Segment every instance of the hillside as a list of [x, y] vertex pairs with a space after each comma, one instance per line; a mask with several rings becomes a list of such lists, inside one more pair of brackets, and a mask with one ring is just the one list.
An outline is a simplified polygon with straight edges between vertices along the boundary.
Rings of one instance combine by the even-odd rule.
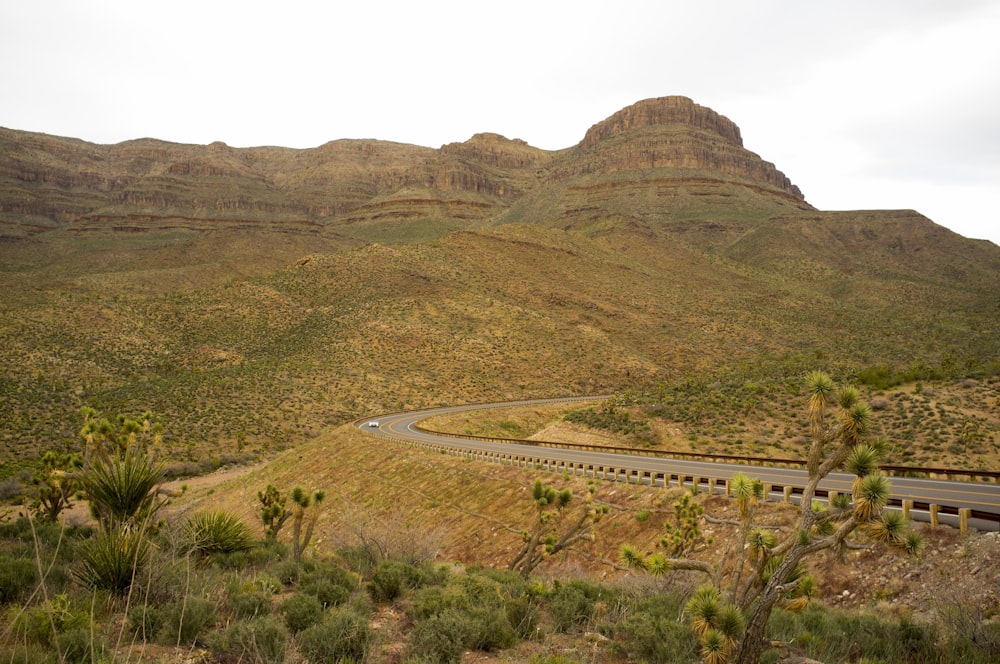
[[576, 146], [551, 153], [488, 132], [436, 149], [377, 141], [338, 140], [310, 150], [180, 145], [145, 139], [110, 146], [0, 129], [0, 362], [2, 476], [11, 475], [39, 449], [69, 443], [79, 428], [78, 409], [85, 404], [107, 413], [153, 411], [166, 426], [168, 453], [186, 463], [302, 445], [335, 425], [370, 413], [446, 403], [608, 392], [720, 376], [783, 379], [819, 365], [846, 376], [866, 368], [927, 366], [955, 378], [997, 370], [1000, 247], [960, 237], [913, 211], [816, 211], [783, 173], [744, 147], [736, 123], [683, 97], [642, 101], [595, 125]]

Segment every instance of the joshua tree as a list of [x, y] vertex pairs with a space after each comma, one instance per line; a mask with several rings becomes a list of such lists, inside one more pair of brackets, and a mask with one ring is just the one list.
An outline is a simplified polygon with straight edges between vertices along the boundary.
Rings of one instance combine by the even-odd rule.
[[[300, 562], [302, 554], [312, 538], [313, 531], [319, 515], [319, 506], [325, 498], [325, 491], [317, 490], [311, 495], [299, 486], [295, 486], [290, 494], [294, 504], [292, 510], [292, 525], [293, 529], [292, 538], [294, 561]], [[312, 508], [307, 516], [306, 512], [311, 506]]]
[[62, 511], [70, 506], [73, 495], [77, 490], [77, 479], [76, 472], [83, 466], [83, 459], [80, 454], [49, 451], [42, 456], [40, 469], [34, 473], [32, 480], [37, 492], [37, 501], [33, 506], [34, 511], [39, 518], [54, 522]]
[[258, 499], [261, 504], [259, 514], [263, 523], [266, 538], [276, 540], [279, 532], [284, 523], [292, 516], [292, 512], [286, 508], [286, 499], [273, 484], [268, 484], [267, 489], [258, 492]]
[[140, 449], [144, 452], [154, 452], [152, 448], [160, 444], [162, 437], [162, 427], [153, 421], [153, 413], [146, 411], [136, 418], [132, 418], [119, 414], [115, 419], [115, 424], [103, 417], [93, 408], [85, 407], [80, 410], [84, 421], [79, 435], [83, 441], [85, 466], [89, 466], [92, 459], [107, 459], [113, 457], [123, 457], [126, 451], [130, 449], [134, 451]]
[[593, 486], [591, 486], [586, 499], [575, 519], [568, 518], [568, 509], [573, 497], [570, 489], [558, 491], [549, 485], [543, 485], [541, 480], [536, 480], [532, 492], [536, 512], [536, 516], [531, 531], [521, 533], [525, 544], [510, 564], [509, 569], [519, 571], [522, 577], [526, 577], [546, 558], [570, 547], [578, 542], [591, 539], [591, 527], [607, 513], [607, 507], [593, 504]]
[[[738, 472], [729, 483], [737, 502], [740, 519], [733, 548], [735, 560], [724, 561], [719, 567], [688, 558], [642, 557], [631, 547], [623, 547], [623, 561], [660, 573], [677, 568], [703, 572], [712, 580], [711, 587], [699, 591], [687, 606], [692, 625], [701, 638], [703, 658], [717, 664], [733, 661], [742, 664], [757, 664], [767, 644], [763, 637], [769, 616], [779, 601], [801, 606], [814, 591], [815, 582], [803, 573], [800, 564], [806, 557], [826, 549], [841, 551], [847, 546], [847, 539], [854, 531], [916, 555], [922, 548], [922, 539], [896, 511], [885, 511], [891, 484], [878, 470], [878, 461], [886, 444], [869, 438], [870, 410], [853, 387], [837, 389], [829, 375], [818, 371], [807, 376], [808, 410], [812, 442], [807, 462], [808, 476], [794, 527], [781, 539], [776, 531], [754, 525], [755, 504], [762, 496], [762, 483]], [[825, 506], [813, 501], [819, 484], [830, 472], [843, 467], [856, 476], [851, 495], [842, 495]]]

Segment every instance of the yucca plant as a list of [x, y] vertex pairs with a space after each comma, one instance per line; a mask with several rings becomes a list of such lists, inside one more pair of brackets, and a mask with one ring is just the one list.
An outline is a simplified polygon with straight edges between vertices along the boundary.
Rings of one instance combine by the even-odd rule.
[[864, 478], [877, 472], [880, 456], [880, 452], [872, 445], [863, 443], [855, 446], [851, 451], [845, 463], [845, 469], [856, 476], [852, 488], [852, 493], [856, 499], [860, 491], [862, 482]]
[[756, 561], [762, 553], [762, 552], [775, 546], [777, 542], [777, 536], [773, 531], [763, 528], [753, 528], [748, 538], [749, 554], [751, 560]]
[[715, 628], [718, 618], [723, 606], [721, 593], [715, 586], [703, 585], [698, 588], [685, 607], [685, 611], [689, 615], [692, 628], [699, 637], [703, 637], [709, 630]]
[[210, 511], [195, 514], [186, 520], [183, 526], [184, 540], [190, 550], [199, 554], [208, 555], [219, 553], [231, 553], [250, 549], [253, 545], [253, 535], [248, 525], [236, 515], [223, 511]]
[[859, 523], [866, 523], [879, 515], [888, 501], [891, 487], [889, 480], [883, 475], [878, 472], [867, 476], [863, 479], [854, 502], [854, 513]]
[[702, 659], [705, 664], [726, 664], [729, 660], [731, 652], [731, 646], [726, 637], [721, 631], [713, 628], [706, 631], [701, 637], [701, 651]]
[[90, 468], [81, 475], [80, 483], [91, 503], [92, 511], [104, 530], [142, 524], [146, 527], [152, 523], [156, 512], [163, 503], [156, 492], [163, 479], [163, 467], [161, 463], [154, 462], [146, 453], [127, 449], [123, 455], [96, 459]]
[[736, 606], [725, 602], [720, 591], [715, 586], [707, 585], [698, 588], [686, 605], [685, 610], [689, 617], [692, 629], [699, 639], [703, 661], [723, 664], [728, 661], [731, 654], [742, 637], [745, 621], [742, 611]]
[[749, 514], [750, 509], [754, 502], [755, 502], [763, 497], [763, 485], [760, 481], [749, 476], [741, 472], [737, 472], [732, 477], [730, 481], [731, 492], [737, 503], [741, 518], [745, 519]]
[[114, 529], [97, 534], [94, 538], [84, 543], [81, 549], [82, 564], [76, 572], [76, 576], [85, 586], [117, 594], [123, 594], [128, 590], [139, 573], [145, 566], [149, 558], [150, 550], [149, 540], [142, 531], [131, 529]]

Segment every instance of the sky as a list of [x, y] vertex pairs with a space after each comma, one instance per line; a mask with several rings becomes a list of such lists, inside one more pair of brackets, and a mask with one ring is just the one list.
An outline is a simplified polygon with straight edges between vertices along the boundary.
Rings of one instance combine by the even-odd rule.
[[659, 0], [543, 0], [494, 2], [425, 0], [271, 1], [0, 0], [0, 126], [108, 144], [143, 137], [200, 145], [220, 140], [234, 147], [269, 145], [305, 148], [342, 138], [379, 139], [435, 147], [491, 131], [551, 151], [576, 145], [591, 126], [641, 99], [681, 94], [731, 119], [740, 127], [745, 147], [771, 162], [799, 186], [809, 203], [822, 210], [914, 209], [965, 237], [1000, 241], [1000, 0]]

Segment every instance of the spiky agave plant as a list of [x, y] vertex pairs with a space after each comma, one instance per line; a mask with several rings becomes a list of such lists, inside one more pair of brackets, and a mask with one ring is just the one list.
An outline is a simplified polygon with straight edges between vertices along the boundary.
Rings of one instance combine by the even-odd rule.
[[125, 594], [148, 560], [151, 546], [144, 532], [133, 528], [123, 528], [100, 532], [81, 546], [81, 561], [75, 575], [85, 586], [118, 594]]
[[185, 521], [183, 528], [185, 541], [191, 550], [200, 554], [229, 553], [248, 550], [253, 546], [253, 535], [248, 525], [236, 515], [223, 511], [210, 511], [195, 514]]

